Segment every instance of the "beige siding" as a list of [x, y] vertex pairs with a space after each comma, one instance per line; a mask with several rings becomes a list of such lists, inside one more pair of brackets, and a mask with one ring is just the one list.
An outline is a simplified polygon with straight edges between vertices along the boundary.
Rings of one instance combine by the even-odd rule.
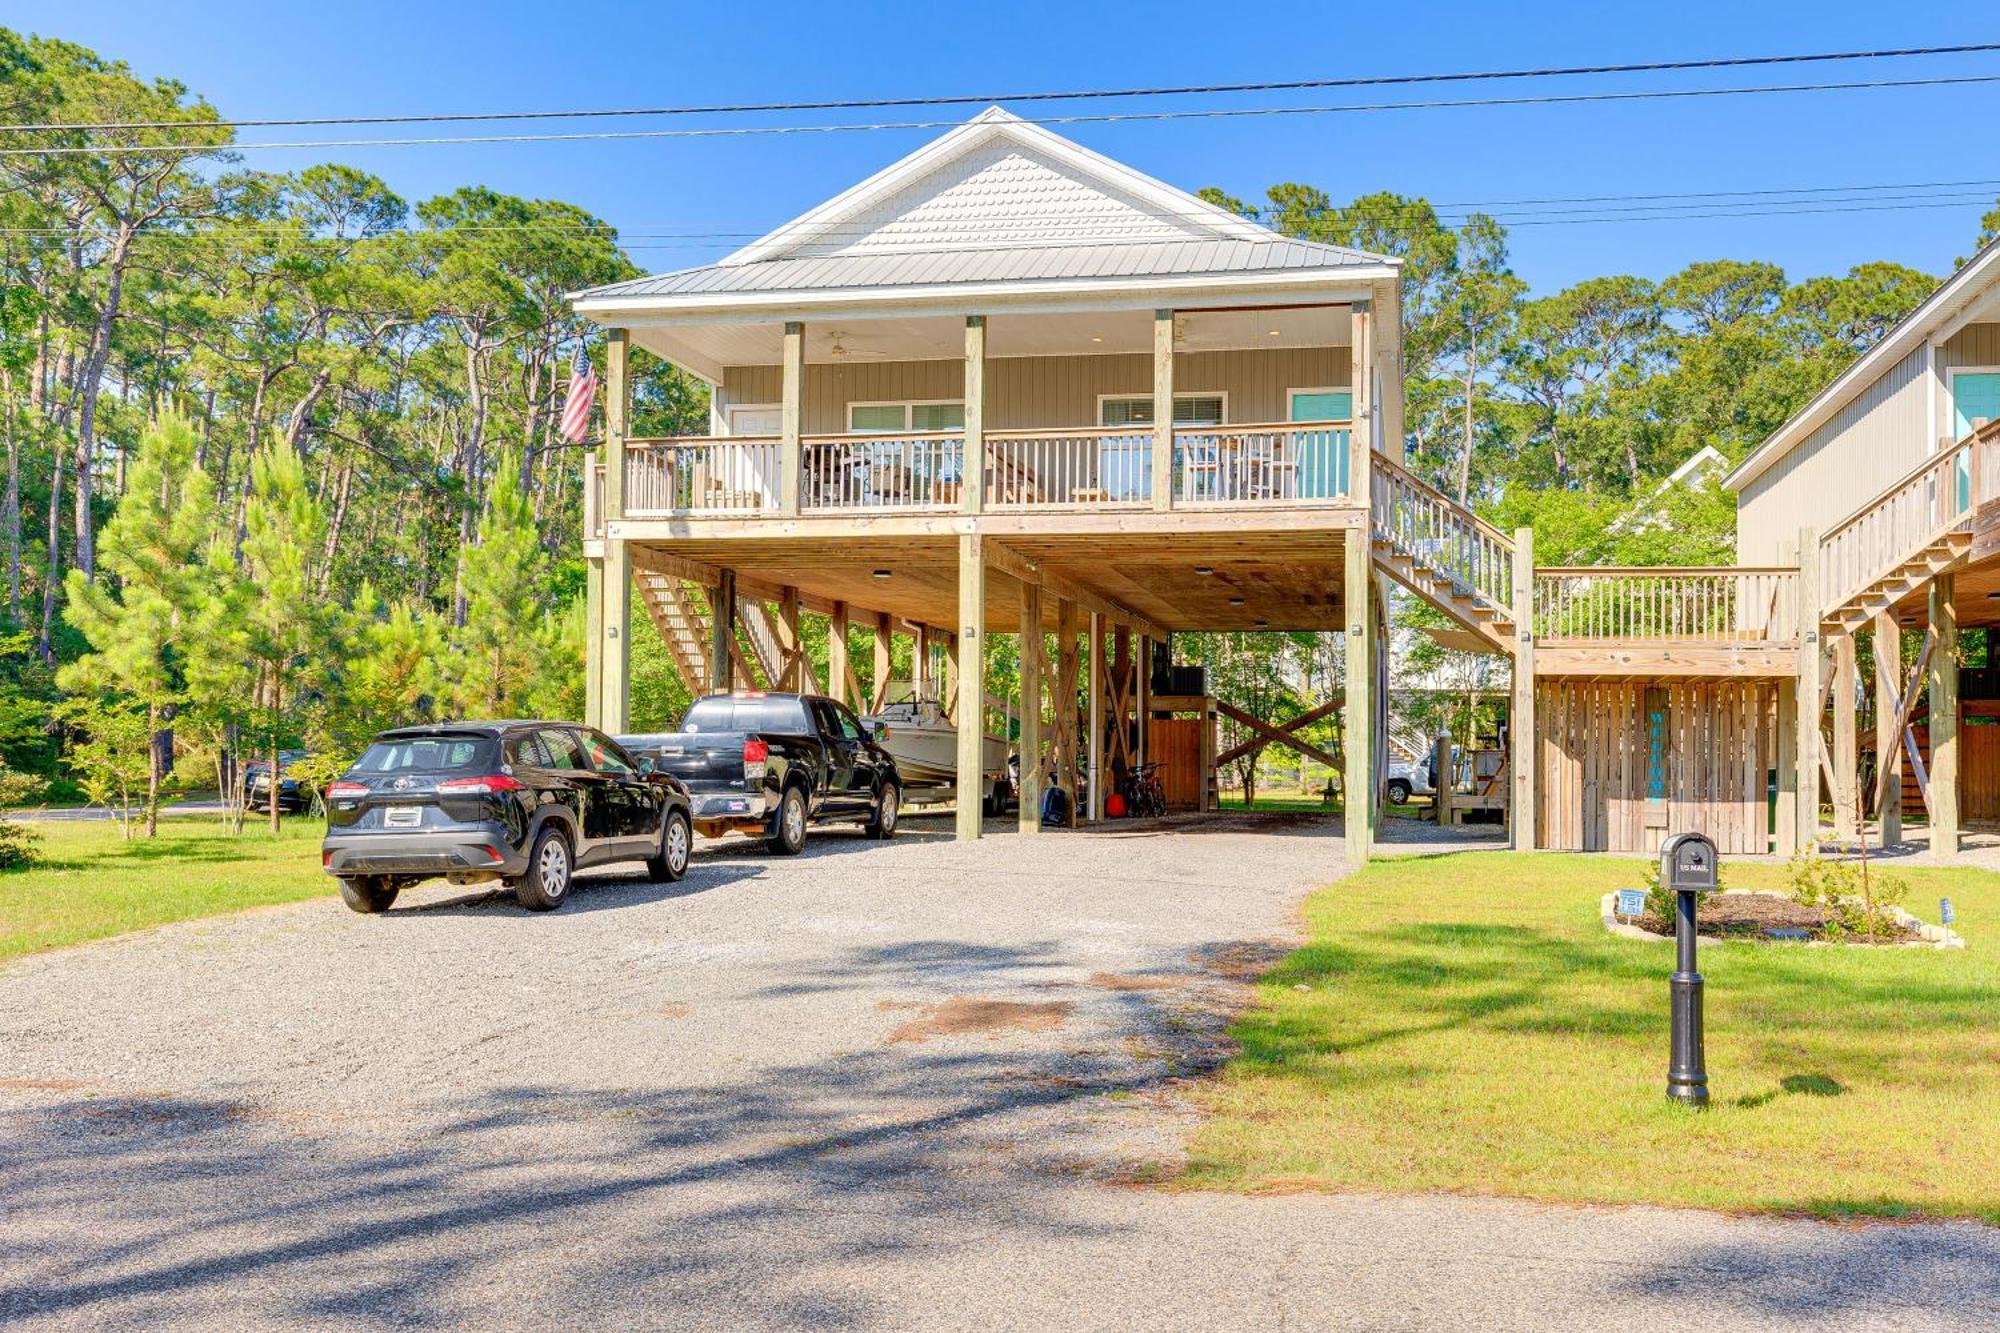
[[1831, 419], [1747, 485], [1738, 496], [1738, 558], [1747, 565], [1781, 561], [1803, 525], [1825, 530], [1841, 520], [1921, 460], [1930, 450], [1924, 350], [1919, 348], [1893, 366]]
[[[1152, 358], [1141, 353], [1070, 357], [996, 358], [988, 368], [988, 427], [995, 430], [1096, 425], [1099, 395], [1152, 393]], [[1287, 390], [1346, 386], [1349, 380], [1350, 352], [1343, 347], [1183, 353], [1176, 358], [1175, 379], [1178, 393], [1226, 392], [1230, 422], [1279, 422], [1287, 417]], [[963, 368], [959, 361], [808, 364], [804, 387], [804, 431], [811, 435], [845, 431], [848, 403], [956, 398], [962, 396]], [[775, 403], [780, 396], [780, 371], [775, 365], [726, 368], [721, 391], [722, 404]]]

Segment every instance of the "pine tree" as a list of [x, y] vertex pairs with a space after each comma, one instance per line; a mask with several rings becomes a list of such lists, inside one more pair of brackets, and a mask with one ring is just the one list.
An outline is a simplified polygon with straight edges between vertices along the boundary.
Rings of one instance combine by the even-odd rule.
[[317, 598], [312, 558], [325, 544], [326, 522], [324, 511], [308, 489], [304, 467], [296, 454], [280, 446], [270, 449], [253, 464], [252, 494], [246, 508], [242, 579], [248, 588], [241, 615], [244, 648], [256, 671], [272, 785], [270, 828], [275, 835], [279, 826], [277, 791], [280, 746], [289, 709], [298, 705], [296, 681], [317, 663], [326, 638], [327, 616]]
[[446, 686], [448, 696], [463, 715], [498, 717], [531, 711], [530, 704], [542, 690], [553, 643], [543, 624], [549, 593], [546, 564], [530, 502], [517, 481], [517, 469], [503, 462], [494, 476], [487, 512], [479, 524], [476, 544], [461, 552], [461, 584], [466, 594], [466, 621], [454, 636], [451, 676]]
[[[62, 669], [57, 680], [64, 690], [118, 695], [144, 710], [148, 737], [160, 736], [185, 696], [191, 624], [209, 595], [208, 566], [201, 556], [214, 522], [213, 490], [195, 461], [196, 435], [186, 422], [171, 416], [162, 418], [145, 435], [129, 468], [127, 493], [101, 534], [101, 569], [110, 579], [95, 584], [75, 569], [68, 575], [65, 617], [85, 637], [93, 650]], [[160, 779], [165, 766], [157, 754], [146, 767], [145, 836], [157, 834]]]

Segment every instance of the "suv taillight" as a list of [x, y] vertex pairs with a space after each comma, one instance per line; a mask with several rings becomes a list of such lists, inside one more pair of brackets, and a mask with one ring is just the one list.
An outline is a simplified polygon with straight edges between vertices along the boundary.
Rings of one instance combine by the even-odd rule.
[[524, 784], [507, 774], [494, 774], [485, 776], [449, 779], [438, 783], [437, 792], [441, 795], [457, 795], [488, 794], [524, 790]]
[[363, 783], [341, 780], [330, 785], [326, 792], [329, 797], [342, 798], [362, 797], [369, 794], [370, 789]]

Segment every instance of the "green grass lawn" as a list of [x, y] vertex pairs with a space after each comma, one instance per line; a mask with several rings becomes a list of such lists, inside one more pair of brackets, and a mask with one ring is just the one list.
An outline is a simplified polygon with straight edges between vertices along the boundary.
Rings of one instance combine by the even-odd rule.
[[157, 839], [124, 841], [111, 822], [54, 822], [34, 825], [42, 838], [44, 864], [28, 870], [0, 872], [0, 959], [178, 920], [303, 899], [333, 892], [335, 884], [319, 870], [320, 820], [288, 819], [277, 840], [255, 820], [236, 838], [226, 834], [217, 820], [190, 818], [162, 819]]
[[[1664, 1100], [1672, 944], [1614, 938], [1601, 929], [1597, 902], [1606, 889], [1638, 886], [1641, 863], [1580, 856], [1474, 853], [1381, 861], [1308, 899], [1308, 942], [1261, 981], [1257, 1002], [1234, 1029], [1241, 1051], [1203, 1095], [1210, 1115], [1192, 1145], [1187, 1184], [1232, 1189], [1309, 1187], [1511, 1195], [1563, 1201], [1638, 1202], [1840, 1216], [1964, 1215], [2000, 1221], [2000, 875], [1978, 870], [1898, 869], [1914, 885], [1907, 907], [1934, 922], [1940, 895], [1953, 898], [1966, 951], [1703, 943], [1711, 1109], [1696, 1114]], [[1729, 865], [1730, 887], [1777, 886], [1781, 865]]]

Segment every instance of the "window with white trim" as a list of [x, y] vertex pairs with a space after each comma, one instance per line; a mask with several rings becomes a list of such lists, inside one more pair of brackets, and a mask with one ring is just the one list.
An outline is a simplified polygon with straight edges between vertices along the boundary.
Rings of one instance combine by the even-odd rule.
[[851, 434], [898, 433], [908, 431], [942, 431], [964, 429], [964, 407], [961, 401], [905, 401], [901, 402], [850, 403], [848, 409], [848, 429]]
[[[1107, 397], [1099, 400], [1100, 425], [1110, 427], [1154, 424], [1154, 400], [1150, 395], [1126, 397]], [[1222, 394], [1177, 394], [1174, 398], [1174, 420], [1176, 424], [1193, 425], [1219, 425], [1224, 421], [1226, 401]]]

